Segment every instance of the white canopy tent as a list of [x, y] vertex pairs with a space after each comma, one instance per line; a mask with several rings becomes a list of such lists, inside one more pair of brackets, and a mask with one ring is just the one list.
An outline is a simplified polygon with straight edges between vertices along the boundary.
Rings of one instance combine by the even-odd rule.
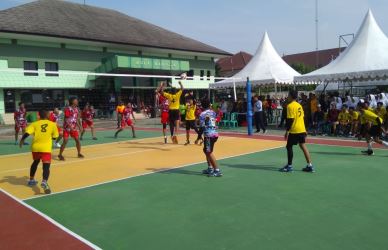
[[275, 89], [277, 84], [293, 84], [294, 77], [301, 75], [288, 65], [279, 55], [274, 48], [266, 31], [255, 54], [248, 64], [239, 72], [233, 76], [233, 78], [220, 81], [210, 85], [210, 88], [225, 88], [245, 86], [247, 77], [249, 77], [252, 86], [275, 84]]
[[322, 68], [305, 75], [295, 77], [295, 80], [299, 82], [306, 82], [315, 83], [324, 82], [326, 85], [330, 82], [349, 82], [379, 80], [383, 80], [388, 78], [388, 39], [376, 22], [376, 21], [370, 9], [364, 19], [362, 24], [357, 33], [354, 39], [346, 50], [336, 59], [329, 64]]

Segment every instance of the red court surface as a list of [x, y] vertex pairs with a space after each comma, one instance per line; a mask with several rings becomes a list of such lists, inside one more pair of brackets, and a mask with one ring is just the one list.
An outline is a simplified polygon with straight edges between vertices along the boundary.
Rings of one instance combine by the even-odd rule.
[[92, 249], [96, 248], [91, 243], [87, 242], [78, 236], [71, 233], [64, 228], [63, 229], [36, 212], [29, 207], [24, 205], [7, 194], [0, 190], [0, 215], [1, 219], [0, 228], [0, 249], [11, 249], [15, 250], [22, 249], [38, 249], [43, 250], [48, 249], [65, 250]]

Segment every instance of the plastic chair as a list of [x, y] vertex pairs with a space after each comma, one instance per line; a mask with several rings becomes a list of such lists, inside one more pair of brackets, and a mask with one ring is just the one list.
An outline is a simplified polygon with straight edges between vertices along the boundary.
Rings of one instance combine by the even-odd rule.
[[238, 127], [237, 114], [238, 113], [232, 113], [229, 121], [228, 122], [228, 126], [231, 127], [236, 128]]
[[224, 116], [223, 117], [222, 119], [219, 123], [219, 127], [227, 127], [229, 123], [230, 119], [230, 115], [231, 117], [230, 113], [226, 113], [222, 115]]

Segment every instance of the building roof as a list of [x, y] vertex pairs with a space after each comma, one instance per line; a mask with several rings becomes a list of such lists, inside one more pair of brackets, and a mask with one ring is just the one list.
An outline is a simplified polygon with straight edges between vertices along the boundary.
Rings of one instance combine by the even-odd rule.
[[[313, 51], [309, 52], [302, 53], [287, 55], [283, 56], [283, 60], [287, 62], [290, 65], [294, 63], [302, 63], [313, 68], [316, 68], [316, 51]], [[318, 51], [319, 59], [318, 66], [321, 67], [325, 66], [338, 57], [339, 53], [343, 51], [346, 48], [342, 47], [344, 48], [337, 48], [321, 50]]]
[[149, 47], [205, 53], [219, 55], [230, 55], [230, 53], [187, 37], [181, 35], [167, 30], [157, 26], [129, 16], [117, 11], [108, 9], [56, 0], [40, 0], [0, 11], [0, 32], [6, 32], [37, 35], [66, 38], [93, 41]]
[[220, 74], [222, 75], [226, 75], [230, 73], [234, 74], [242, 69], [248, 64], [252, 57], [252, 55], [248, 53], [241, 51], [232, 56], [222, 58], [218, 60], [216, 64], [217, 64], [220, 70]]

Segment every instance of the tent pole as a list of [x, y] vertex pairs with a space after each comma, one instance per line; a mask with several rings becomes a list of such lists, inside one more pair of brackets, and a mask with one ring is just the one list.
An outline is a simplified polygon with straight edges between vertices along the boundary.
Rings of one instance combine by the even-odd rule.
[[275, 81], [274, 85], [275, 91], [275, 96], [277, 96], [277, 83]]
[[237, 101], [236, 86], [235, 79], [233, 79], [233, 85], [234, 97], [235, 103]]
[[253, 115], [252, 108], [252, 101], [251, 84], [248, 76], [247, 78], [246, 86], [247, 96], [247, 122], [248, 134], [250, 137], [253, 133], [252, 119]]

